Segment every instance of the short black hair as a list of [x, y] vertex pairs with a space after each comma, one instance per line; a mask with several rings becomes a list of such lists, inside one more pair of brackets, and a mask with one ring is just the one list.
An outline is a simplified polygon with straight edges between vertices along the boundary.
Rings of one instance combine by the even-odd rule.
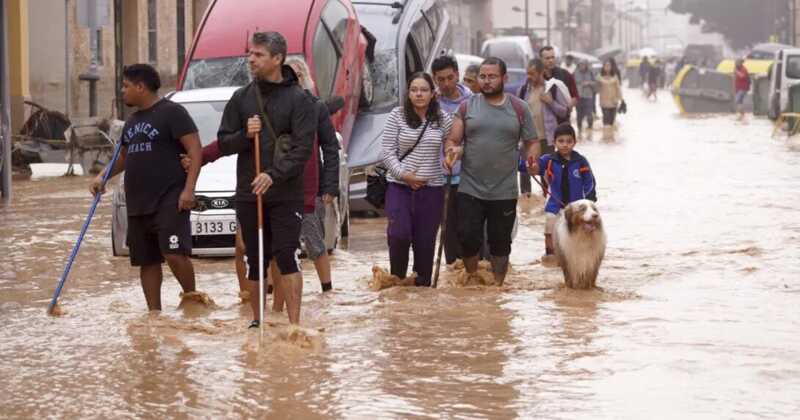
[[285, 38], [281, 33], [274, 31], [268, 31], [264, 32], [254, 32], [251, 40], [254, 45], [258, 45], [264, 47], [273, 56], [280, 54], [282, 56], [281, 63], [283, 65], [286, 59], [288, 47], [287, 46], [287, 42]]
[[143, 83], [147, 88], [153, 92], [157, 92], [161, 88], [161, 83], [159, 75], [155, 68], [148, 64], [139, 63], [133, 64], [124, 67], [122, 73], [123, 78], [133, 83]]
[[467, 67], [465, 71], [465, 74], [468, 73], [478, 74], [480, 69], [480, 66], [476, 64], [472, 64]]
[[507, 71], [506, 63], [501, 59], [497, 57], [489, 57], [485, 59], [484, 60], [480, 66], [489, 65], [495, 65], [499, 66], [501, 74], [501, 75], [505, 75]]
[[432, 72], [435, 75], [436, 72], [444, 70], [448, 68], [452, 68], [455, 72], [459, 72], [457, 61], [451, 56], [443, 55], [436, 58], [433, 62], [431, 66]]
[[560, 136], [565, 135], [570, 135], [574, 139], [576, 139], [576, 134], [574, 129], [569, 122], [560, 123], [556, 128], [554, 132], [554, 140]]
[[543, 47], [539, 50], [539, 56], [541, 57], [545, 51], [546, 51], [550, 50], [555, 51], [553, 46], [548, 45]]

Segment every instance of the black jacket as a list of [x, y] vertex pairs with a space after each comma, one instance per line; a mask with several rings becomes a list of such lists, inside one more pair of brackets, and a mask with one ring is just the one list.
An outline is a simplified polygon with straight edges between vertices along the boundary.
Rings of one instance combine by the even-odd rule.
[[339, 143], [336, 135], [336, 131], [331, 121], [329, 110], [325, 103], [315, 98], [318, 110], [318, 118], [317, 133], [318, 143], [321, 150], [321, 156], [319, 180], [319, 195], [325, 194], [329, 194], [333, 196], [338, 196], [339, 192]]
[[272, 177], [273, 183], [263, 198], [269, 201], [303, 201], [303, 172], [305, 164], [311, 154], [316, 129], [317, 109], [313, 102], [297, 83], [297, 77], [289, 66], [284, 65], [282, 69], [283, 81], [279, 83], [263, 82], [251, 83], [237, 90], [226, 105], [221, 121], [218, 133], [219, 148], [222, 155], [238, 154], [237, 165], [237, 183], [236, 200], [255, 201], [251, 184], [255, 176], [253, 140], [246, 137], [247, 119], [255, 115], [261, 116], [257, 103], [255, 90], [256, 86], [260, 87], [267, 114], [277, 135], [290, 134], [291, 140], [288, 151], [280, 161], [273, 162], [275, 139], [271, 138], [262, 117], [261, 144], [261, 169]]

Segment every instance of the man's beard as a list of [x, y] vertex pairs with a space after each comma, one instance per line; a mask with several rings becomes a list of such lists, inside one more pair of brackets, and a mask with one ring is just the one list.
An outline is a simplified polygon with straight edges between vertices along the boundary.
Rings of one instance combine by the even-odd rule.
[[481, 87], [481, 93], [485, 96], [497, 96], [503, 93], [504, 89], [504, 84], [502, 81], [496, 89], [488, 89], [482, 86]]

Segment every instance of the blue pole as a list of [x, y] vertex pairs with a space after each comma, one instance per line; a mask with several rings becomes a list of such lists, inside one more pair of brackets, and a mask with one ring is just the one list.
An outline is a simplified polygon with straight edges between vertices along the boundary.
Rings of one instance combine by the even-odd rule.
[[[86, 220], [81, 230], [77, 240], [67, 261], [66, 266], [61, 276], [57, 287], [48, 307], [47, 313], [51, 313], [56, 304], [69, 273], [75, 258], [80, 248], [80, 246], [101, 198], [102, 194], [98, 192], [94, 197], [93, 202], [91, 206]], [[122, 142], [120, 141], [117, 145], [111, 160], [104, 173], [101, 184], [101, 189], [106, 185], [111, 171], [115, 164], [121, 150]]]

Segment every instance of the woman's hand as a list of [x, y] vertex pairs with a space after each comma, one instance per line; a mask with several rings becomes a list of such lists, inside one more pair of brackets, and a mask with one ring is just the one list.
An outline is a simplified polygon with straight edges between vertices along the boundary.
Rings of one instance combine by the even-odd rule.
[[418, 176], [413, 172], [404, 172], [402, 178], [401, 178], [412, 190], [416, 190], [423, 187], [427, 184], [427, 179]]

